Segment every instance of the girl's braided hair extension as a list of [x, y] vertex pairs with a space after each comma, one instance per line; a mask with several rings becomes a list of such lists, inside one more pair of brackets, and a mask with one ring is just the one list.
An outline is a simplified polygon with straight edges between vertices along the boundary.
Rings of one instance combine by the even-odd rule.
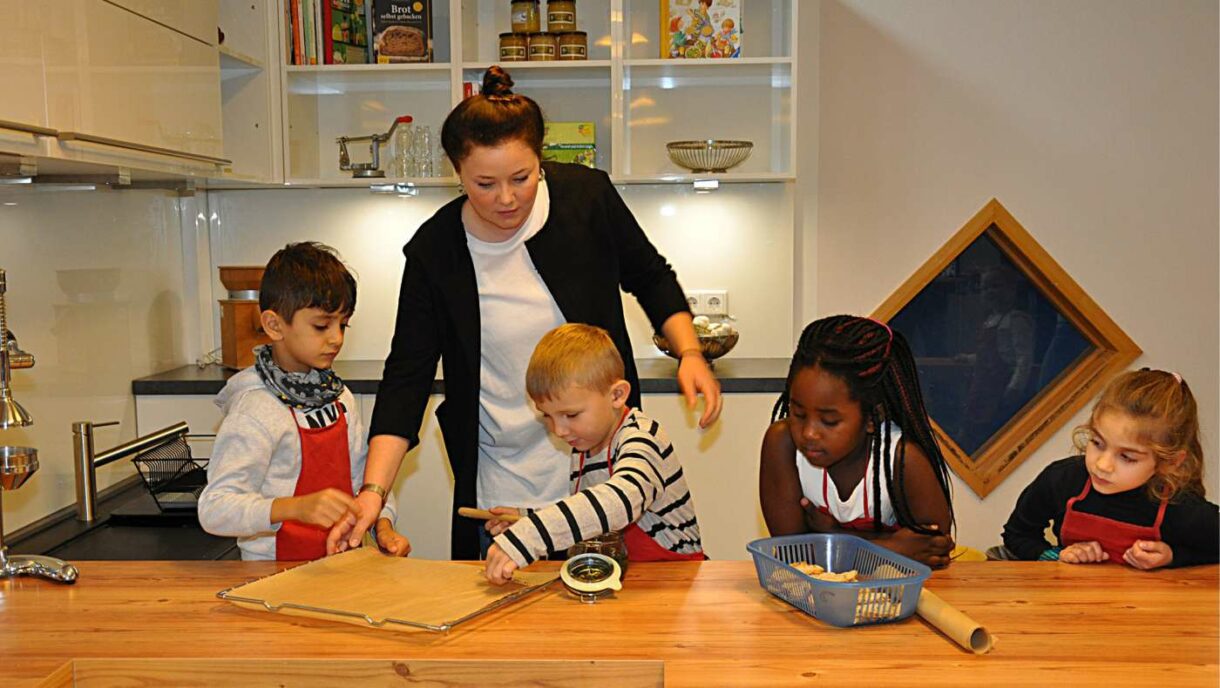
[[[838, 315], [811, 322], [802, 333], [792, 359], [785, 387], [773, 408], [772, 422], [788, 417], [790, 390], [795, 376], [800, 370], [817, 366], [845, 381], [853, 399], [860, 402], [866, 425], [882, 436], [876, 442], [871, 432], [868, 439], [873, 469], [873, 504], [881, 504], [880, 483], [882, 473], [892, 499], [898, 524], [925, 535], [939, 533], [915, 522], [904, 492], [905, 445], [900, 443], [893, 463], [883, 459], [891, 455], [892, 443], [889, 421], [897, 422], [904, 436], [921, 448], [932, 464], [940, 486], [952, 513], [952, 505], [948, 468], [932, 430], [922, 398], [914, 358], [904, 337], [879, 321], [855, 316]], [[882, 526], [879, 508], [874, 515], [874, 527], [879, 530]]]

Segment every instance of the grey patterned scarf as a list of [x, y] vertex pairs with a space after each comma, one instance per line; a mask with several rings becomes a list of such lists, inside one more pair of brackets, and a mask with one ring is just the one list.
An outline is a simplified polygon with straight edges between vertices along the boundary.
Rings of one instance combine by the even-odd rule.
[[266, 386], [285, 404], [296, 409], [306, 410], [319, 408], [335, 401], [345, 389], [343, 381], [331, 370], [312, 369], [307, 373], [285, 372], [273, 361], [271, 345], [261, 345], [255, 349], [255, 367], [259, 376]]

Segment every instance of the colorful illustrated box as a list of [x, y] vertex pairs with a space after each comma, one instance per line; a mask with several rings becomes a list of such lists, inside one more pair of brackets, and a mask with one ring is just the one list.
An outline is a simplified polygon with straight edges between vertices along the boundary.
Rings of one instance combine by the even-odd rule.
[[596, 167], [596, 131], [594, 122], [550, 122], [545, 125], [543, 148], [543, 160], [579, 164], [592, 168]]
[[661, 0], [661, 57], [677, 59], [736, 58], [741, 56], [742, 35], [741, 4], [746, 0]]

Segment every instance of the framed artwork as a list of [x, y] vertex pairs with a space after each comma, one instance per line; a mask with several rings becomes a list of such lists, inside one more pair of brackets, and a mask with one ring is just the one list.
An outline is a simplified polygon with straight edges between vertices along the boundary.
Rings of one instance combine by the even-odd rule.
[[1137, 346], [994, 198], [873, 313], [874, 318], [889, 323], [907, 337], [916, 361], [925, 403], [946, 457], [953, 469], [980, 497], [984, 497], [1081, 408], [1114, 376], [1143, 353]]

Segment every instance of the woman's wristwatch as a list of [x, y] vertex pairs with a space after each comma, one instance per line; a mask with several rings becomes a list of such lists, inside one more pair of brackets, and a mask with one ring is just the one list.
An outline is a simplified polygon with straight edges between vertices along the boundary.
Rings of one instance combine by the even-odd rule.
[[384, 507], [387, 497], [387, 493], [386, 489], [375, 483], [368, 482], [362, 485], [357, 493], [371, 492], [377, 495], [381, 498], [382, 507]]

